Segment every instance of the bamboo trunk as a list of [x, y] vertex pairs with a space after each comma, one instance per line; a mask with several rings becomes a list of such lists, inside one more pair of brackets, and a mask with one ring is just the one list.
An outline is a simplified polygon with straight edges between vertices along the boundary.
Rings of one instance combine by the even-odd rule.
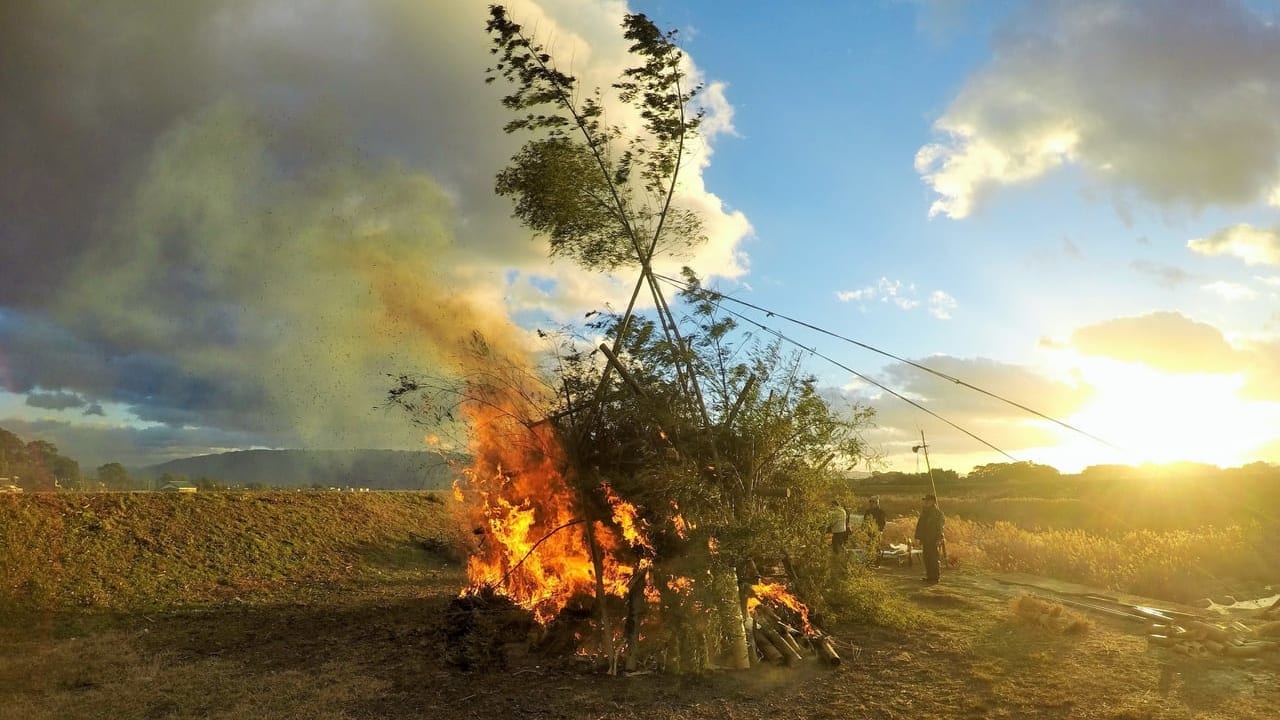
[[[585, 534], [591, 557], [595, 578], [596, 591], [595, 600], [600, 625], [599, 629], [601, 634], [601, 648], [605, 655], [609, 659], [611, 672], [615, 667], [616, 661], [612, 627], [608, 611], [603, 580], [603, 557], [595, 536], [594, 528], [595, 522], [588, 517]], [[586, 508], [585, 501], [582, 507]]]
[[728, 640], [726, 644], [728, 666], [733, 669], [748, 669], [750, 665], [744, 620], [742, 613], [736, 570], [732, 567], [712, 568], [714, 588], [720, 619], [720, 634]]
[[624, 666], [625, 672], [632, 672], [637, 671], [640, 657], [639, 644], [639, 630], [642, 614], [645, 607], [644, 592], [648, 571], [642, 568], [635, 573], [628, 584], [627, 600], [627, 616], [624, 627], [624, 631], [626, 639], [626, 655]]

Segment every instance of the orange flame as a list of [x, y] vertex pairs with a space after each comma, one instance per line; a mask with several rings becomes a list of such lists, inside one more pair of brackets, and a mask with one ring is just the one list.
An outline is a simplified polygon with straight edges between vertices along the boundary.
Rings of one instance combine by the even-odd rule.
[[[517, 413], [503, 410], [500, 402], [472, 403], [465, 408], [471, 422], [471, 449], [473, 460], [464, 494], [472, 509], [472, 526], [484, 530], [478, 547], [466, 566], [471, 590], [490, 587], [531, 611], [542, 624], [548, 622], [576, 596], [595, 596], [596, 578], [588, 544], [582, 504], [563, 473], [568, 464], [553, 428], [548, 424], [526, 424], [516, 420]], [[602, 582], [605, 593], [623, 598], [636, 567], [630, 547], [651, 548], [635, 508], [606, 487], [605, 491], [619, 532], [601, 522], [594, 523], [591, 529], [601, 554]]]
[[675, 500], [671, 500], [670, 504], [674, 512], [671, 518], [673, 527], [678, 537], [683, 540], [687, 540], [689, 531], [694, 528], [693, 524], [687, 521], [681, 512], [677, 503]]
[[688, 594], [692, 589], [694, 581], [692, 578], [684, 576], [672, 576], [667, 580], [667, 585], [670, 590], [679, 594]]
[[632, 547], [645, 549], [652, 553], [654, 549], [643, 530], [646, 523], [643, 519], [638, 517], [637, 508], [632, 503], [622, 500], [607, 483], [601, 486], [612, 511], [612, 518], [622, 531], [623, 536]]
[[762, 600], [768, 600], [785, 607], [797, 614], [800, 618], [805, 632], [809, 632], [813, 630], [809, 617], [809, 608], [797, 598], [780, 583], [762, 582], [751, 586], [754, 597], [748, 599], [748, 611], [753, 612]]

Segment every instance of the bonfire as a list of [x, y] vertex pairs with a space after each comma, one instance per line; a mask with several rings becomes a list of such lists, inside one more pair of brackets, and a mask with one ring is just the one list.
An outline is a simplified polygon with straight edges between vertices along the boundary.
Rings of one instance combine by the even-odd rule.
[[[551, 372], [500, 336], [480, 337], [463, 353], [456, 386], [403, 378], [391, 398], [415, 413], [466, 421], [471, 463], [454, 494], [473, 543], [467, 568], [469, 582], [454, 609], [462, 615], [519, 608], [530, 620], [496, 624], [460, 619], [461, 627], [505, 627], [503, 639], [600, 659], [611, 671], [649, 669], [683, 672], [719, 667], [746, 669], [761, 658], [790, 662], [813, 652], [834, 663], [839, 659], [798, 592], [800, 579], [786, 558], [817, 520], [841, 462], [856, 463], [864, 449], [858, 431], [871, 414], [864, 407], [842, 416], [827, 405], [795, 356], [744, 339], [690, 270], [679, 281], [655, 272], [654, 261], [706, 239], [698, 213], [682, 205], [679, 171], [696, 139], [702, 112], [692, 106], [698, 93], [672, 33], [662, 33], [643, 15], [625, 15], [623, 30], [636, 64], [620, 73], [613, 100], [580, 92], [573, 77], [556, 69], [552, 55], [495, 5], [488, 23], [495, 63], [488, 79], [510, 84], [502, 103], [515, 114], [505, 130], [531, 136], [497, 178], [496, 192], [513, 199], [516, 217], [585, 270], [637, 269], [639, 276], [625, 312], [593, 313], [588, 330], [611, 341], [585, 350], [568, 340], [555, 350]], [[677, 318], [662, 288], [676, 287], [691, 315]], [[618, 125], [605, 123], [606, 106], [627, 109]], [[656, 316], [635, 311], [646, 289]], [[788, 569], [762, 575], [755, 567]]]

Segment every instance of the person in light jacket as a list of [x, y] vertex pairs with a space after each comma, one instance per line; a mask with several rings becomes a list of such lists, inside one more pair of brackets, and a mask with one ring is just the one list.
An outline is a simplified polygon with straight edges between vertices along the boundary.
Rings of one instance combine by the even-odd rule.
[[832, 554], [839, 553], [845, 546], [850, 535], [848, 523], [849, 518], [847, 509], [837, 500], [832, 500], [829, 521], [829, 531], [832, 537], [831, 544]]
[[937, 506], [937, 497], [930, 493], [922, 498], [922, 510], [916, 525], [914, 536], [922, 548], [926, 574], [923, 579], [926, 583], [935, 584], [940, 581], [940, 546], [944, 537], [945, 516]]

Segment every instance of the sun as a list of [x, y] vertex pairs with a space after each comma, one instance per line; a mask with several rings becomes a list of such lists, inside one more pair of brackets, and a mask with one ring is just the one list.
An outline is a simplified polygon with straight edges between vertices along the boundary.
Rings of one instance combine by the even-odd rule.
[[1241, 399], [1239, 393], [1245, 381], [1243, 374], [1197, 374], [1160, 372], [1142, 364], [1094, 358], [1077, 358], [1076, 375], [1095, 389], [1094, 398], [1066, 421], [1119, 447], [1112, 450], [1086, 438], [1063, 436], [1063, 443], [1051, 451], [1063, 465], [1081, 466], [1109, 462], [1132, 464], [1189, 461], [1209, 463], [1226, 467], [1250, 462], [1257, 449], [1272, 439], [1276, 420], [1274, 407]]

